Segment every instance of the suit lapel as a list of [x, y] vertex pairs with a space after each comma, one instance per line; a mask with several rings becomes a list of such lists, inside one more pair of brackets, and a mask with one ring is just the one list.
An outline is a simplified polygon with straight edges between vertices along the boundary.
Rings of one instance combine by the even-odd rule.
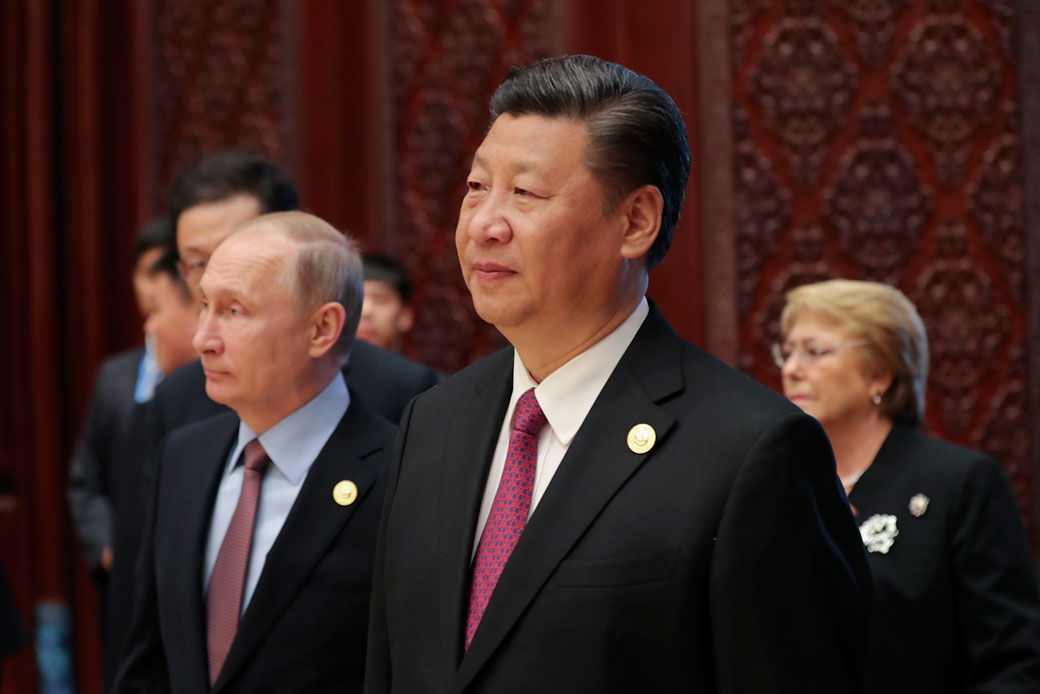
[[[244, 614], [224, 665], [213, 688], [214, 692], [221, 690], [240, 668], [245, 665], [297, 594], [313, 567], [324, 555], [351, 516], [369, 493], [376, 479], [366, 465], [365, 458], [382, 447], [381, 441], [367, 425], [369, 416], [353, 403], [312, 465], [296, 500], [268, 555], [254, 593]], [[348, 507], [335, 504], [332, 492], [335, 485], [345, 479], [355, 482], [358, 490], [357, 500]]]
[[[225, 464], [237, 432], [238, 418], [231, 413], [216, 422], [214, 434], [198, 438], [203, 442], [196, 455], [180, 460], [168, 460], [167, 464], [175, 465], [183, 486], [181, 514], [182, 519], [180, 554], [185, 560], [174, 564], [181, 567], [183, 573], [170, 583], [179, 587], [180, 593], [176, 608], [183, 617], [186, 632], [184, 642], [199, 645], [191, 652], [192, 669], [198, 671], [194, 681], [208, 682], [207, 665], [205, 607], [202, 591], [203, 562], [216, 493], [225, 468]], [[204, 494], [192, 493], [198, 486], [200, 479], [204, 484]]]
[[446, 666], [445, 678], [448, 682], [453, 677], [463, 654], [463, 636], [471, 578], [471, 557], [476, 523], [490, 464], [512, 388], [512, 350], [503, 350], [501, 359], [474, 381], [473, 396], [457, 405], [450, 417], [450, 426], [443, 439], [450, 443], [442, 450], [444, 470], [454, 471], [444, 476], [440, 491], [439, 507], [442, 511], [439, 536], [441, 589], [441, 639]]
[[500, 578], [471, 645], [456, 674], [452, 691], [462, 691], [494, 652], [563, 559], [612, 498], [638, 468], [654, 457], [654, 448], [644, 454], [632, 453], [626, 442], [630, 427], [644, 422], [655, 429], [658, 447], [674, 424], [674, 417], [656, 403], [683, 388], [680, 342], [652, 305], [650, 314], [600, 394], [578, 432], [553, 479], [531, 517]]

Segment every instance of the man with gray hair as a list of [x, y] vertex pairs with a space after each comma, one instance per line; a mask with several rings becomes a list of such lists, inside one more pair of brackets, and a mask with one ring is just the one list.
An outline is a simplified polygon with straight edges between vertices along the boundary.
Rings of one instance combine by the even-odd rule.
[[370, 694], [651, 692], [840, 694], [855, 691], [871, 588], [864, 550], [835, 471], [831, 450], [821, 427], [789, 402], [679, 338], [646, 295], [650, 271], [664, 259], [679, 215], [691, 158], [682, 117], [670, 97], [647, 77], [590, 56], [568, 56], [512, 69], [491, 100], [491, 126], [474, 156], [455, 236], [462, 273], [478, 315], [498, 328], [513, 346], [479, 361], [413, 400], [402, 420], [375, 568], [366, 691]]
[[322, 219], [297, 211], [258, 216], [227, 237], [214, 251], [199, 282], [202, 306], [195, 342], [205, 372], [207, 396], [233, 409], [171, 432], [159, 448], [153, 506], [139, 565], [134, 627], [115, 685], [115, 692], [361, 691], [366, 621], [375, 539], [394, 431], [392, 425], [369, 412], [349, 390], [340, 369], [352, 345], [361, 309], [363, 273], [354, 245]]

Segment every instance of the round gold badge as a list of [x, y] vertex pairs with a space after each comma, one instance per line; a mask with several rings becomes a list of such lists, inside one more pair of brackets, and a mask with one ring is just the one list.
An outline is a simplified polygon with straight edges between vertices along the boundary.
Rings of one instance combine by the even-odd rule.
[[350, 505], [356, 500], [358, 492], [356, 485], [352, 481], [344, 480], [337, 483], [333, 490], [333, 497], [335, 502], [342, 506], [346, 506]]
[[635, 453], [640, 454], [646, 453], [652, 449], [656, 441], [656, 433], [652, 426], [645, 423], [641, 423], [632, 427], [628, 433], [627, 440], [628, 447]]

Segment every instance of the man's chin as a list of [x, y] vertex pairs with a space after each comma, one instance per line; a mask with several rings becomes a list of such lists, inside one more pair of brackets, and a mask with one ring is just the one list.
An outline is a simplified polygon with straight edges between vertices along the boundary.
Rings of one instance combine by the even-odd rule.
[[231, 407], [231, 398], [227, 388], [218, 382], [219, 378], [207, 375], [206, 382], [206, 394], [213, 402]]

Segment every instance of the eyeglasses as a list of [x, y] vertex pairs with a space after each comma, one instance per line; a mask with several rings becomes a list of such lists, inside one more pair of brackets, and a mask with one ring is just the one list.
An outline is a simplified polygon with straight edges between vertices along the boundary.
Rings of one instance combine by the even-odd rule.
[[868, 345], [869, 341], [865, 339], [859, 339], [841, 343], [831, 346], [809, 346], [787, 343], [783, 344], [775, 343], [771, 346], [771, 351], [774, 361], [778, 368], [783, 369], [787, 362], [792, 356], [796, 356], [798, 363], [805, 367], [811, 365], [828, 355], [840, 349]]
[[182, 280], [187, 280], [194, 275], [203, 273], [207, 265], [207, 260], [201, 260], [188, 263], [182, 260], [177, 260], [177, 266], [178, 274]]

